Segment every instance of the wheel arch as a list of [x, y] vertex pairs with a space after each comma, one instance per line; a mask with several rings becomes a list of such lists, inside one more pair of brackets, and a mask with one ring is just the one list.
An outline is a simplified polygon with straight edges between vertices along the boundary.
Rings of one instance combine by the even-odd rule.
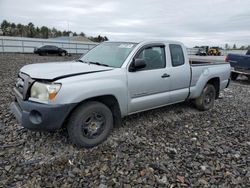
[[69, 113], [67, 116], [67, 118], [65, 120], [63, 127], [65, 127], [67, 122], [69, 118], [76, 109], [80, 106], [87, 102], [92, 101], [100, 102], [106, 105], [111, 111], [113, 115], [114, 125], [114, 127], [120, 127], [121, 125], [121, 119], [122, 119], [120, 107], [118, 101], [115, 96], [111, 95], [101, 95], [103, 96], [98, 96], [86, 99], [85, 99], [77, 104]]
[[219, 77], [215, 77], [213, 78], [209, 80], [208, 80], [207, 84], [210, 84], [214, 86], [216, 91], [216, 99], [220, 98], [219, 97], [220, 87], [220, 78]]
[[210, 84], [214, 86], [216, 91], [216, 99], [218, 99], [220, 90], [220, 78], [217, 76], [206, 79], [205, 77], [201, 76], [195, 85], [190, 87], [190, 93], [191, 93], [189, 98], [192, 99], [194, 99], [200, 96], [203, 90], [206, 86], [208, 84]]

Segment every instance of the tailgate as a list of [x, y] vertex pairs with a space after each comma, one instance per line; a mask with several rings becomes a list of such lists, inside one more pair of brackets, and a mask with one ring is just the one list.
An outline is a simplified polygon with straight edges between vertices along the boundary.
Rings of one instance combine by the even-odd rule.
[[241, 70], [239, 71], [246, 70], [250, 70], [250, 55], [243, 55], [233, 54], [229, 54], [228, 57], [228, 61], [232, 67], [234, 67], [235, 70]]

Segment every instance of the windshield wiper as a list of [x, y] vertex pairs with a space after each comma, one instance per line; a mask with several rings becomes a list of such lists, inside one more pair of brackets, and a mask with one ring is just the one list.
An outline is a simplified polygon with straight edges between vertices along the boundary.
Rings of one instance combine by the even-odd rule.
[[78, 62], [87, 63], [89, 62], [84, 61], [80, 59], [79, 59], [75, 61]]
[[92, 62], [90, 61], [87, 63], [92, 64], [103, 66], [109, 67], [109, 65], [98, 62]]
[[109, 65], [98, 62], [86, 61], [84, 61], [80, 59], [79, 59], [77, 60], [76, 61], [76, 62], [80, 62], [85, 63], [98, 65], [103, 66], [109, 67]]

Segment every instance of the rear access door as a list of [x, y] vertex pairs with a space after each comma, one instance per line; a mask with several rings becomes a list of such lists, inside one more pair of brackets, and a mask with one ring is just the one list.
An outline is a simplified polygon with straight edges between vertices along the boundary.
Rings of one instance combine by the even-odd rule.
[[170, 103], [175, 103], [183, 101], [188, 97], [190, 84], [191, 75], [191, 71], [189, 63], [189, 61], [187, 58], [187, 54], [185, 54], [184, 48], [182, 45], [178, 44], [169, 44], [169, 48], [168, 52], [169, 52], [168, 58], [168, 62], [172, 62], [171, 63], [168, 68], [169, 75], [170, 75], [169, 79], [169, 83]]

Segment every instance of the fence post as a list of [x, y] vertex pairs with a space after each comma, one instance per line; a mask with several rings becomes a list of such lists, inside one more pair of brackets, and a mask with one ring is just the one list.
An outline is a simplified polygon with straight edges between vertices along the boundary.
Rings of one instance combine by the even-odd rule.
[[24, 44], [22, 39], [22, 51], [24, 54]]
[[2, 52], [4, 52], [4, 46], [3, 37], [1, 41], [2, 41]]

